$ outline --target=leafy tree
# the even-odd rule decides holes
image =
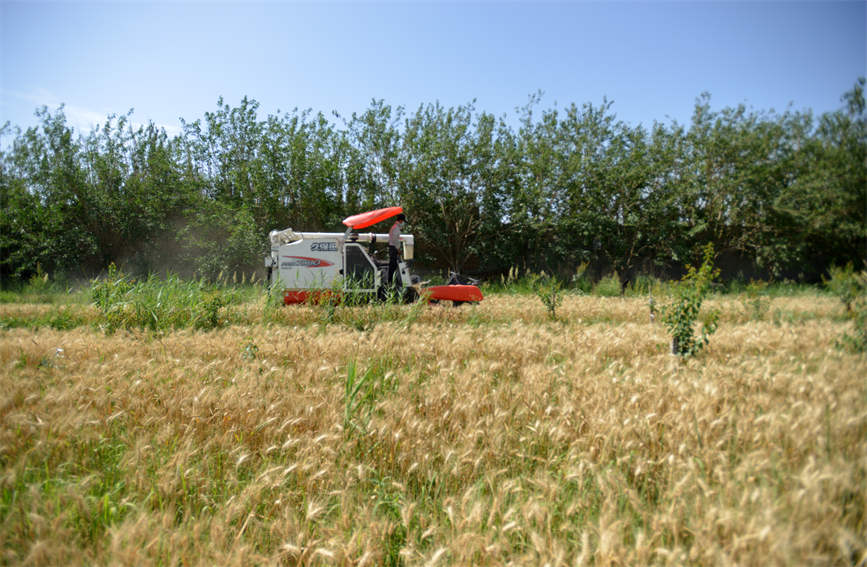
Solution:
[[[400,200],[399,187],[399,176],[401,172],[401,136],[399,126],[405,112],[403,107],[392,108],[381,100],[372,100],[369,108],[362,115],[353,114],[347,125],[347,142],[349,149],[347,190],[346,203],[349,210],[353,211],[374,209],[398,204]]]
[[[862,77],[844,97],[845,109],[823,115],[813,137],[801,127],[795,140],[793,162],[795,174],[773,202],[775,211],[791,230],[783,245],[799,251],[811,262],[814,273],[824,271],[829,264],[842,264],[856,259],[863,264],[867,231],[867,114],[865,114],[864,80]]]
[[[556,175],[555,164],[556,140],[558,117],[556,111],[544,112],[538,121],[534,121],[534,113],[541,100],[541,92],[531,96],[527,104],[521,109],[520,126],[517,135],[516,159],[511,160],[517,172],[516,178],[507,185],[509,192],[506,196],[510,249],[515,259],[521,259],[530,270],[541,270],[545,266],[554,263],[549,255],[554,249],[551,245],[554,235],[555,219],[551,213],[552,193]]]
[[[712,109],[707,93],[697,100],[691,123],[631,127],[616,119],[611,101],[544,109],[537,93],[517,113],[517,125],[477,110],[474,103],[456,107],[428,104],[409,114],[378,99],[340,125],[320,114],[295,110],[259,118],[259,103],[246,97],[233,107],[218,99],[217,109],[190,123],[173,140],[153,124],[134,126],[131,112],[112,116],[84,136],[68,126],[63,110],[38,109],[38,126],[22,131],[5,125],[0,134],[12,140],[0,148],[0,272],[4,284],[27,279],[41,269],[53,274],[90,276],[114,262],[139,273],[175,269],[213,273],[257,268],[270,229],[292,226],[306,230],[334,230],[344,216],[365,209],[402,203],[419,240],[419,262],[431,267],[491,274],[517,267],[563,275],[586,263],[590,274],[620,273],[622,286],[638,273],[674,274],[702,252],[695,242],[712,242],[730,271],[762,269],[768,275],[817,281],[830,264],[863,266],[867,224],[867,126],[863,78],[844,96],[842,109],[814,118],[810,112],[765,113],[744,107]]]
[[[474,132],[474,107],[470,105],[448,110],[436,104],[421,107],[406,121],[402,151],[401,200],[411,213],[414,230],[421,238],[424,250],[430,252],[452,270],[460,273],[474,253],[473,247],[481,224],[480,197],[484,190],[480,173],[482,167],[473,151],[478,144],[478,123]],[[487,122],[481,126],[483,137]]]
[[[49,273],[59,272],[79,275],[100,266],[96,233],[100,217],[93,194],[88,186],[86,172],[81,163],[81,150],[72,128],[67,125],[62,106],[53,113],[44,107],[35,112],[41,125],[28,129],[14,139],[11,155],[4,156],[9,177],[6,184],[10,206],[9,214],[3,223],[11,229],[6,235],[8,249],[19,248],[8,260],[7,266],[13,274],[27,278],[34,273],[38,264]],[[14,234],[20,238],[18,242],[11,240]]]

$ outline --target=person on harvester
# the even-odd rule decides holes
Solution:
[[[389,258],[387,279],[390,286],[402,287],[402,283],[398,269],[398,262],[401,230],[405,224],[405,214],[401,213],[396,216],[396,219],[389,232],[388,241]]]

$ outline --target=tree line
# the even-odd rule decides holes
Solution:
[[[341,218],[364,210],[401,204],[417,239],[417,265],[490,277],[514,267],[568,276],[581,264],[597,275],[618,271],[624,281],[640,273],[671,277],[699,259],[706,244],[714,244],[724,276],[818,280],[831,265],[864,264],[867,235],[867,118],[862,77],[842,96],[839,110],[816,116],[810,111],[769,112],[739,106],[713,110],[708,93],[697,98],[690,124],[629,125],[617,119],[611,102],[543,108],[538,94],[512,116],[497,117],[470,104],[452,107],[426,103],[413,112],[375,99],[364,112],[345,117],[295,110],[260,118],[258,102],[246,97],[234,108],[219,98],[216,110],[183,125],[181,133],[171,137],[155,124],[133,125],[131,113],[110,116],[87,134],[74,131],[62,109],[37,109],[38,125],[24,130],[6,124],[0,131],[0,199],[0,272],[6,286],[44,272],[72,278],[91,277],[115,262],[131,273],[172,272],[211,278],[218,274],[260,269],[270,230],[284,227],[313,231],[339,231]]]

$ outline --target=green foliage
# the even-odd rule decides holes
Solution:
[[[571,281],[570,283],[571,289],[577,293],[589,293],[593,287],[592,283],[586,274],[587,269],[589,266],[589,262],[583,262],[577,266],[571,277]]]
[[[214,206],[209,215],[204,215],[184,230],[183,235],[187,236],[191,247],[186,254],[198,275],[210,281],[217,281],[225,274],[249,273],[260,265],[267,240],[264,231],[258,227],[250,211],[245,208],[235,211],[223,206]]]
[[[220,315],[220,310],[228,304],[226,298],[222,296],[220,291],[211,291],[206,293],[200,298],[201,304],[200,310],[190,309],[191,314],[190,318],[193,328],[200,329],[213,329],[222,326],[224,322]],[[191,292],[191,298],[194,302],[195,291]]]
[[[423,292],[424,297],[417,297],[417,292],[413,289],[408,290],[408,293],[416,295],[416,297],[406,299],[403,301],[411,300],[409,306],[404,308],[403,323],[408,333],[412,326],[419,317],[423,310],[427,308],[428,302],[427,297],[428,293]]]
[[[744,303],[745,310],[750,314],[752,319],[758,321],[763,319],[768,312],[771,303],[767,297],[767,290],[768,286],[767,282],[761,281],[750,281],[745,288],[746,299]]]
[[[20,508],[39,505],[41,497],[51,502],[51,512],[75,542],[80,545],[94,546],[99,544],[107,531],[113,526],[121,522],[135,508],[127,497],[129,488],[124,474],[123,461],[127,448],[123,435],[113,430],[102,436],[83,439],[70,439],[65,447],[77,456],[74,466],[68,462],[57,462],[52,458],[44,459],[41,450],[31,448],[27,457],[31,465],[20,468],[4,482],[0,496],[0,517],[6,521]],[[76,486],[81,488],[80,494],[70,494],[66,486]]]
[[[245,97],[234,107],[219,99],[216,109],[184,125],[173,139],[155,125],[135,126],[130,113],[110,116],[91,132],[75,132],[61,108],[37,110],[38,126],[23,131],[3,126],[0,135],[13,138],[0,149],[0,275],[3,287],[26,283],[41,270],[71,279],[90,279],[114,262],[135,276],[172,273],[215,280],[218,274],[259,270],[269,230],[290,226],[308,231],[333,230],[345,215],[394,203],[404,205],[417,240],[418,262],[426,267],[487,275],[502,274],[517,264],[526,273],[566,274],[578,263],[616,272],[632,283],[637,273],[677,273],[698,252],[694,242],[710,242],[749,274],[761,269],[762,277],[817,282],[830,263],[862,265],[867,226],[867,119],[863,77],[842,97],[840,109],[814,117],[811,112],[762,112],[744,107],[713,109],[709,94],[699,96],[689,125],[655,123],[651,129],[618,122],[611,100],[544,109],[537,94],[511,120],[479,111],[473,103],[452,107],[425,103],[413,112],[374,100],[366,111],[336,125],[322,114],[300,111],[261,117],[258,102]],[[596,293],[614,296],[614,281],[603,280]],[[580,277],[574,286],[589,292],[589,280]]]
[[[854,307],[851,314],[851,318],[853,322],[853,332],[844,334],[841,340],[842,346],[856,352],[867,352],[867,298],[863,295],[854,302]]]
[[[101,279],[93,280],[91,287],[91,297],[95,305],[103,312],[109,311],[112,307],[121,303],[127,294],[132,290],[134,285],[133,281],[121,272],[113,262],[108,267],[107,275]]]
[[[604,297],[616,297],[621,295],[621,286],[620,279],[617,273],[607,275],[600,279],[593,287],[593,294]]]
[[[44,314],[33,317],[11,316],[0,316],[0,329],[23,328],[35,329],[42,327],[48,327],[57,330],[67,330],[86,325],[91,322],[91,318],[81,311],[73,306],[65,306],[61,305]]]
[[[414,288],[403,288],[385,287],[376,292],[371,292],[372,283],[350,279],[336,278],[328,288],[309,291],[305,303],[317,310],[321,329],[324,333],[328,324],[341,324],[360,332],[371,331],[381,321],[395,321],[404,325],[408,330],[426,307],[427,302],[421,301]]]
[[[258,358],[259,348],[257,344],[251,339],[247,339],[242,348],[241,353],[242,359],[249,361],[253,361]]]
[[[41,265],[37,264],[37,272],[32,275],[28,281],[24,283],[16,282],[4,289],[0,290],[0,304],[7,303],[42,303],[46,304],[67,303],[85,303],[90,302],[86,292],[68,285],[66,282],[53,278],[41,271]]]
[[[356,361],[352,360],[347,365],[347,370],[344,382],[344,412],[343,427],[346,435],[351,436],[355,433],[364,433],[375,405],[384,396],[396,390],[398,383],[395,373],[389,370],[390,365],[387,360],[374,361],[362,374],[358,371]]]
[[[824,283],[838,298],[845,307],[847,317],[853,321],[853,334],[846,333],[841,340],[841,346],[859,352],[867,352],[867,271],[855,272],[851,263],[842,268],[833,267],[829,270],[831,278]]]
[[[710,335],[716,331],[719,314],[715,312],[709,313],[702,323],[700,336],[695,336],[695,326],[700,314],[702,304],[710,290],[710,284],[719,274],[719,270],[714,268],[714,252],[712,243],[705,246],[702,266],[697,270],[691,265],[677,288],[675,301],[662,309],[663,321],[672,337],[672,353],[682,357],[694,356],[708,344]]]
[[[520,268],[512,265],[505,274],[500,275],[499,281],[485,282],[485,289],[491,292],[498,292],[516,294],[529,294],[534,293],[533,285],[537,275],[530,272],[525,272],[522,276]]]
[[[263,318],[266,322],[273,322],[284,306],[283,291],[284,287],[281,281],[274,283],[268,283],[260,292],[259,300],[262,306]]]
[[[43,272],[42,269],[41,264],[37,263],[36,268],[36,272],[31,276],[27,286],[27,291],[36,294],[46,294],[51,292],[53,287],[49,279],[48,274]]]
[[[537,296],[544,305],[551,320],[556,320],[556,310],[561,304],[563,300],[563,294],[562,285],[557,278],[542,273],[534,280],[534,291]]]
[[[92,281],[91,296],[101,315],[101,323],[109,333],[119,329],[131,329],[136,328],[154,331],[182,328],[191,328],[203,330],[218,328],[229,322],[224,307],[239,301],[240,297],[236,290],[219,288],[202,280],[184,281],[174,274],[164,280],[151,276],[144,280],[138,281],[124,274],[111,264],[105,277]]]
[[[842,267],[832,266],[829,269],[830,279],[824,280],[825,285],[832,293],[838,297],[845,307],[847,313],[851,314],[853,311],[853,306],[857,299],[864,294],[867,289],[864,280],[864,272],[860,273],[856,273],[851,262]]]

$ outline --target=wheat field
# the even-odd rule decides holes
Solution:
[[[295,306],[269,312],[256,304],[234,306],[234,323],[213,331],[103,332],[92,307],[74,307],[81,324],[67,330],[18,328],[0,329],[0,563],[16,565],[865,565],[867,556],[867,360],[835,346],[848,324],[836,299],[821,296],[777,297],[759,308],[736,296],[718,296],[709,303],[721,311],[719,329],[699,356],[684,361],[669,354],[668,336],[643,299],[568,296],[552,321],[537,297],[505,294],[488,296],[479,306],[348,306],[327,319],[316,306]],[[1,317],[39,317],[56,306],[0,304]]]

